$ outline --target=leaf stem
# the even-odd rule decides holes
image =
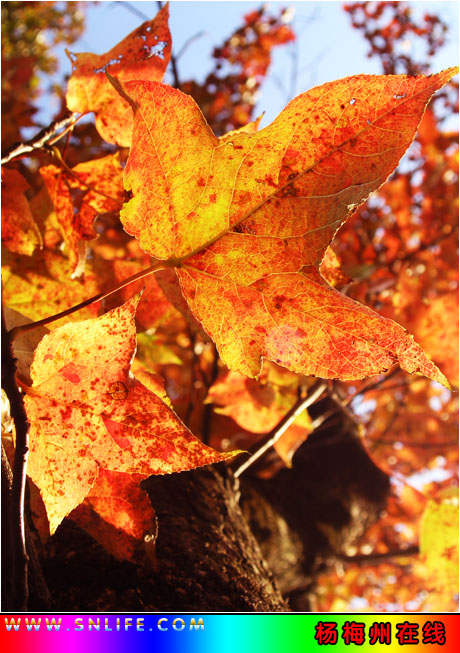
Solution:
[[[261,457],[268,449],[274,445],[293,422],[302,412],[316,401],[327,388],[327,383],[320,383],[308,396],[299,398],[292,408],[286,414],[272,432],[268,434],[268,439],[234,472],[234,477],[237,478],[249,467]]]
[[[108,290],[100,293],[86,300],[63,311],[46,318],[37,321],[14,327],[8,333],[11,342],[13,342],[18,335],[35,329],[44,326],[69,315],[93,303],[104,299],[127,286],[135,281],[139,280],[167,267],[171,267],[172,263],[168,261],[155,262],[157,263],[123,280],[112,287]]]

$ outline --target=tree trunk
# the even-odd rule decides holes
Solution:
[[[314,609],[315,584],[318,573],[333,560],[346,558],[350,547],[377,517],[385,503],[389,488],[388,478],[371,460],[360,442],[359,428],[347,412],[328,397],[313,407],[314,416],[335,413],[299,449],[293,458],[293,469],[283,469],[268,479],[258,478],[252,466],[236,483],[231,470],[223,464],[179,474],[151,477],[142,483],[155,509],[159,525],[152,568],[118,561],[67,518],[42,551],[42,562],[55,610],[140,612],[147,611],[195,612],[220,611],[238,612],[301,611]],[[263,461],[265,467],[276,455],[272,450]]]
[[[201,611],[260,612],[289,610],[263,558],[258,544],[241,511],[231,472],[223,464],[183,473],[148,478],[142,485],[149,494],[158,518],[159,528],[155,549],[156,562],[151,569],[116,560],[67,518],[44,549],[43,569],[52,595],[55,610],[140,612],[145,611]]]
[[[262,555],[259,547],[241,511],[238,501],[238,492],[232,474],[221,464],[220,469],[209,467],[181,474],[159,477],[151,477],[142,484],[149,494],[159,522],[159,531],[156,547],[161,602],[163,610],[259,611],[287,611],[288,609]]]

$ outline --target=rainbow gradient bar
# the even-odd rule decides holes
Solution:
[[[4,651],[12,652],[43,653],[132,653],[147,651],[201,653],[309,653],[323,650],[340,652],[349,651],[385,651],[390,652],[408,650],[452,653],[459,651],[460,635],[460,615],[448,614],[383,615],[361,614],[344,615],[324,614],[169,614],[34,614],[15,615],[2,613],[0,639]]]

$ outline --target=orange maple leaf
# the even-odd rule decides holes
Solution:
[[[209,390],[206,402],[215,404],[214,412],[230,417],[243,429],[254,434],[270,433],[298,400],[298,376],[267,361],[264,365],[260,378],[256,381],[231,371],[227,371],[216,380]],[[312,430],[312,420],[305,409],[273,445],[286,466],[291,467],[293,454],[306,439]],[[253,437],[243,440],[239,434],[238,447],[245,448],[250,447],[257,439]]]
[[[70,518],[100,543],[115,557],[122,560],[128,560],[136,564],[142,563],[149,551],[148,543],[155,540],[156,532],[156,517],[147,493],[141,489],[140,483],[143,479],[142,475],[130,473],[116,472],[100,468],[97,479],[84,501],[70,514]]]
[[[171,54],[171,37],[168,25],[169,7],[167,3],[158,13],[154,19],[143,23],[112,49],[103,55],[97,55],[89,53],[68,53],[73,65],[73,71],[68,84],[66,99],[69,110],[84,113],[93,111],[96,116],[96,128],[104,140],[125,147],[131,145],[132,115],[127,102],[117,94],[108,81],[105,72],[109,72],[121,80],[141,79],[158,81],[162,79],[169,62]]]
[[[123,97],[130,102],[134,112],[133,144],[124,174],[125,188],[133,195],[120,214],[124,226],[146,252],[176,268],[183,294],[196,318],[215,342],[225,365],[248,376],[258,376],[263,356],[294,371],[327,378],[356,379],[388,370],[397,360],[407,372],[419,372],[447,385],[445,378],[402,327],[330,288],[317,269],[335,232],[357,206],[385,182],[412,141],[429,97],[458,71],[453,68],[433,76],[354,76],[319,86],[295,98],[269,126],[256,133],[235,133],[230,140],[215,137],[193,99],[170,87],[155,82],[110,80]]]
[[[105,212],[118,211],[123,201],[122,168],[117,155],[109,155],[102,158],[78,164],[71,170],[65,170],[53,165],[49,165],[41,168],[40,172],[54,206],[57,222],[68,250],[69,262],[74,270],[77,266],[80,258],[82,241],[94,239],[97,235],[93,227],[93,222],[97,215]],[[75,203],[72,193],[79,195]]]
[[[39,320],[49,316],[50,312],[58,313],[69,308],[74,304],[85,300],[90,295],[100,291],[101,277],[99,268],[103,269],[110,264],[99,265],[97,271],[91,261],[86,261],[84,282],[71,278],[73,270],[68,261],[61,253],[44,249],[29,257],[22,256],[6,252],[2,261],[3,300],[9,307],[19,312],[31,320]],[[97,315],[101,303],[94,303],[83,310],[81,314],[84,318]],[[50,323],[49,328],[53,329],[63,321]],[[113,284],[113,273],[110,269],[110,283]],[[73,318],[62,318],[67,321]]]
[[[50,522],[50,533],[54,532],[64,518],[86,498],[93,489],[97,497],[100,470],[144,477],[153,474],[164,474],[186,470],[227,459],[236,453],[221,454],[206,446],[194,437],[163,401],[130,375],[130,367],[136,345],[134,316],[140,296],[136,296],[123,305],[98,318],[64,325],[42,339],[36,350],[31,370],[32,387],[28,388],[24,403],[30,423],[30,454],[27,473],[40,490]]]
[[[1,240],[11,251],[30,256],[41,243],[41,235],[32,214],[29,203],[24,192],[30,188],[23,176],[16,170],[2,168],[1,174],[2,180],[2,214],[1,218],[2,230]]]

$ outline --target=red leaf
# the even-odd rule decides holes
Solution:
[[[29,189],[29,185],[18,171],[2,168],[2,241],[11,251],[31,256],[36,247],[41,245],[41,236],[30,209],[29,203],[24,192]]]
[[[99,159],[86,162],[77,165],[70,171],[51,165],[41,168],[40,171],[55,209],[57,221],[60,227],[64,241],[68,250],[69,260],[73,270],[77,267],[82,251],[82,240],[90,240],[98,236],[93,228],[93,223],[98,214],[105,212],[118,211],[123,201],[122,174],[122,169],[117,155],[110,155]],[[73,194],[78,196],[74,201]]]
[[[94,111],[96,115],[96,129],[106,141],[127,147],[131,144],[132,116],[128,104],[116,93],[106,77],[106,72],[124,81],[139,79],[158,81],[162,79],[169,62],[171,54],[171,37],[168,25],[169,7],[167,3],[153,20],[145,22],[109,51],[101,56],[89,53],[69,54],[73,65],[73,72],[68,84],[66,99],[69,110],[83,113]]]
[[[235,454],[221,454],[204,445],[192,435],[168,407],[154,394],[129,374],[136,343],[134,317],[139,295],[102,317],[65,325],[43,338],[36,351],[31,371],[33,383],[24,401],[31,425],[28,473],[40,490],[50,522],[50,532],[54,532],[63,519],[86,498],[93,488],[101,470],[145,477],[150,475],[177,472],[227,459]]]
[[[297,372],[329,378],[355,379],[388,370],[397,360],[407,372],[420,372],[446,385],[446,380],[402,327],[334,291],[316,271],[334,234],[350,213],[387,179],[412,140],[430,95],[456,73],[455,68],[429,77],[359,75],[323,85],[295,98],[271,125],[253,134],[237,133],[230,140],[220,141],[213,135],[192,99],[169,87],[153,82],[135,81],[124,84],[112,81],[122,95],[131,102],[135,115],[133,146],[125,170],[125,187],[133,196],[120,213],[126,231],[137,237],[143,250],[176,266],[183,294],[196,318],[215,341],[224,364],[246,375],[258,376],[263,356]]]
[[[147,494],[140,488],[139,483],[144,478],[140,475],[110,471],[100,468],[95,483],[85,500],[70,515],[71,519],[98,541],[116,558],[128,560],[139,565],[146,556],[149,539],[155,539],[156,531],[156,520],[154,512]]]

